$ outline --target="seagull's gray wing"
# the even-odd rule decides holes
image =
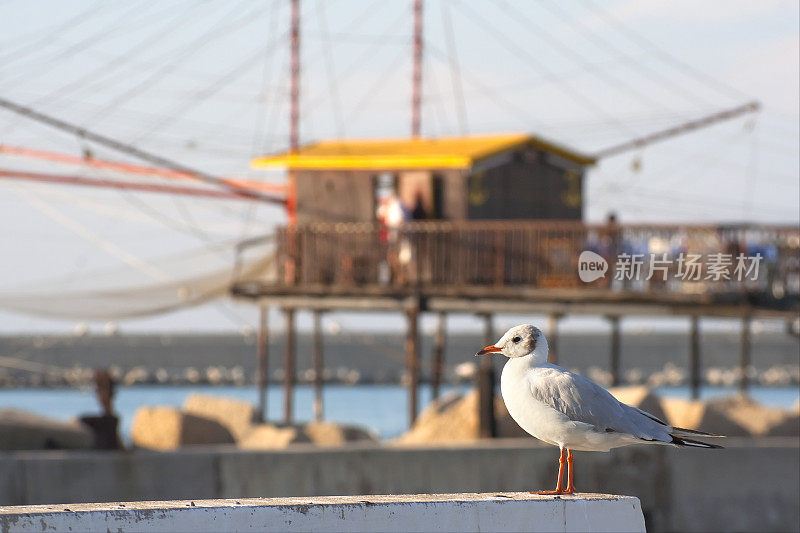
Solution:
[[[592,425],[597,432],[615,432],[627,434],[643,440],[669,442],[673,439],[669,434],[672,428],[654,416],[639,409],[620,402],[605,389],[584,377],[554,365],[540,368],[530,374],[530,390],[535,399],[566,415],[569,420]]]

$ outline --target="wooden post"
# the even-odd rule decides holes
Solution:
[[[446,312],[440,312],[438,316],[438,324],[434,344],[432,382],[432,399],[435,401],[439,396],[443,370],[444,360],[444,354],[446,346],[446,320],[447,316]]]
[[[479,413],[479,436],[482,438],[492,438],[497,436],[494,408],[494,386],[495,376],[492,355],[486,355],[481,357],[478,375],[478,385],[479,403],[478,407]],[[484,315],[484,345],[488,346],[496,341],[493,337],[492,318],[491,314]]]
[[[558,364],[558,354],[557,350],[558,340],[558,322],[562,316],[556,313],[549,315],[548,324],[548,333],[547,337],[549,350],[548,355],[548,362],[554,364]]]
[[[407,370],[409,375],[408,389],[409,399],[409,424],[413,425],[417,417],[418,407],[419,369],[419,345],[418,332],[419,310],[419,306],[413,306],[407,310],[407,334],[405,344]]]
[[[317,423],[323,419],[323,371],[324,367],[323,360],[323,343],[321,323],[321,318],[322,312],[316,309],[313,313],[314,343],[312,357],[313,357],[314,381],[313,418]]]
[[[286,327],[285,340],[284,377],[284,423],[291,424],[293,419],[293,397],[295,381],[295,310],[292,308],[284,308]]]
[[[608,318],[611,324],[610,351],[610,362],[611,384],[613,386],[618,386],[620,383],[620,353],[621,349],[620,342],[620,337],[619,316],[609,316]]]
[[[259,326],[257,338],[257,376],[256,376],[258,391],[258,420],[263,423],[267,418],[267,391],[268,369],[268,345],[269,341],[268,328],[268,313],[269,309],[264,305],[259,305]]]
[[[749,313],[745,313],[742,317],[740,348],[740,367],[741,375],[739,385],[739,390],[741,394],[746,395],[749,387],[749,380],[748,373],[751,362],[751,317]]]
[[[694,315],[690,319],[690,335],[689,358],[689,375],[691,399],[698,399],[700,395],[700,345],[699,322],[698,316]]]

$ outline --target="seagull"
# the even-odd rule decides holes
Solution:
[[[548,362],[548,343],[541,330],[529,324],[512,327],[493,345],[484,347],[475,356],[500,353],[508,358],[501,375],[501,393],[509,414],[525,431],[540,440],[559,447],[560,451],[557,486],[554,491],[538,491],[538,494],[572,494],[575,490],[573,479],[573,451],[608,451],[613,448],[635,444],[658,444],[682,447],[723,448],[720,446],[699,441],[693,437],[721,437],[711,434],[672,426],[642,410],[619,401],[606,390],[587,378]],[[566,486],[562,485],[565,462],[568,467]]]

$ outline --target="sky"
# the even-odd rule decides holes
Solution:
[[[800,208],[799,4],[794,1],[610,1],[538,2],[431,0],[425,3],[425,55],[423,74],[423,134],[429,136],[530,131],[587,153],[754,100],[761,102],[762,111],[601,161],[586,175],[585,220],[598,221],[614,210],[623,222],[729,222],[798,223]],[[288,141],[289,3],[285,0],[210,2],[183,0],[112,2],[97,0],[0,0],[0,97],[212,173],[282,183],[283,174],[250,170],[251,157],[285,150]],[[30,285],[54,291],[63,277],[92,279],[98,270],[187,253],[215,244],[268,233],[285,219],[281,208],[234,201],[202,200],[1,180],[0,185],[0,291]],[[408,0],[302,0],[301,142],[334,137],[404,137],[410,132],[412,2]],[[219,301],[199,308],[112,325],[122,331],[239,331],[255,325],[253,306]],[[104,148],[0,109],[0,143],[78,155],[88,149],[97,157],[133,161]],[[37,332],[105,331],[107,324],[45,319],[0,311],[0,333]],[[42,170],[39,163],[0,154],[0,168]],[[388,316],[372,320],[372,328],[394,328],[400,319]],[[335,319],[345,327],[361,326],[359,317],[343,315]]]

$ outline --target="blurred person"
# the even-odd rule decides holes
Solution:
[[[393,281],[397,283],[403,283],[404,275],[402,265],[408,262],[410,251],[410,247],[405,239],[400,239],[400,227],[411,218],[411,213],[396,193],[392,193],[378,200],[377,216],[380,227],[379,234],[381,242],[386,245],[386,260],[384,264],[388,266],[385,273],[379,273],[382,283],[388,283]]]
[[[415,204],[413,209],[411,212],[411,219],[416,220],[425,220],[429,217],[426,209],[424,205],[424,201],[423,197],[422,192],[418,190],[415,196]]]

